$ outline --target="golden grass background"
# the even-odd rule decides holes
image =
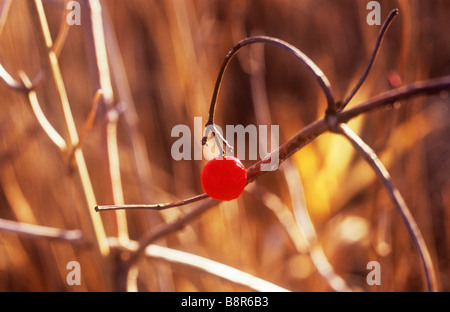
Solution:
[[[187,124],[192,130],[194,117],[201,116],[206,121],[214,83],[222,60],[236,42],[251,35],[274,36],[293,44],[309,56],[328,75],[336,98],[343,98],[357,81],[367,62],[380,27],[366,24],[366,1],[207,1],[187,1],[110,0],[102,2],[114,98],[111,103],[123,111],[118,117],[117,138],[121,183],[112,180],[106,147],[106,111],[99,109],[94,125],[81,144],[98,204],[111,204],[119,197],[111,185],[119,186],[125,203],[164,203],[203,193],[199,177],[206,160],[173,161],[171,129],[178,124]],[[423,273],[418,254],[384,189],[368,166],[343,138],[327,133],[298,152],[277,171],[263,175],[236,200],[219,204],[182,230],[156,241],[161,245],[199,255],[231,266],[293,291],[331,291],[330,286],[317,272],[307,252],[299,252],[271,208],[292,210],[292,198],[304,189],[306,203],[319,240],[331,265],[350,287],[365,291],[424,291]],[[349,124],[379,155],[414,215],[431,252],[441,290],[449,291],[450,165],[448,96],[443,93],[434,97],[417,97],[396,109],[377,111],[356,119]],[[38,125],[26,96],[0,84],[0,218],[66,229],[87,229],[80,212],[85,202],[77,172]],[[258,44],[242,50],[229,66],[220,95],[216,116],[216,124],[280,124],[280,144],[311,122],[323,116],[327,104],[314,77],[292,57],[279,49]],[[450,74],[449,1],[380,1],[382,21],[391,9],[399,7],[400,13],[390,28],[369,77],[352,102],[351,106],[392,87],[390,83],[407,83]],[[0,291],[83,291],[106,290],[96,276],[99,264],[89,247],[24,236],[0,230]],[[43,111],[56,130],[67,140],[68,133],[54,81],[45,66],[26,0],[13,0],[0,37],[0,63],[16,80],[21,69],[34,78],[42,68],[46,76],[36,90]],[[76,125],[80,132],[89,114],[98,84],[86,25],[88,16],[83,8],[81,26],[71,26],[58,60]],[[198,270],[150,258],[142,258],[138,264],[137,289],[141,291],[239,291],[247,289]],[[172,221],[196,204],[160,212],[139,210],[126,212],[127,230],[130,239],[137,240],[157,225]],[[51,33],[55,40],[67,12],[64,1],[43,1]],[[382,281],[381,286],[368,286],[366,264],[372,259],[381,263]],[[81,263],[82,282],[81,286],[68,286],[66,263],[73,260]],[[114,212],[102,212],[101,216],[107,236],[119,235]],[[301,180],[292,181],[290,170],[300,174]],[[253,161],[243,161],[248,167]]]

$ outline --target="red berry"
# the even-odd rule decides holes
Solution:
[[[237,198],[245,188],[247,180],[247,175],[245,167],[238,158],[231,156],[225,156],[221,157],[218,157],[211,160],[207,163],[203,170],[201,179],[202,185],[206,193],[211,197],[217,200],[228,201]]]

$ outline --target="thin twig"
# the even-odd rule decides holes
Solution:
[[[108,176],[113,203],[119,205],[124,204],[124,198],[121,178],[119,149],[117,139],[117,132],[118,112],[117,107],[114,107],[114,96],[108,57],[105,39],[105,32],[103,22],[103,9],[99,0],[86,0],[83,2],[89,9],[89,18],[84,29],[87,41],[86,45],[93,69],[92,73],[97,87],[101,89],[103,93],[103,97],[99,104],[99,111],[100,117],[104,119],[101,125],[101,132],[103,141],[102,145],[104,154],[106,158],[104,163],[107,168]],[[124,239],[128,239],[128,226],[125,211],[117,211],[115,215],[117,223],[117,232],[119,236]]]
[[[84,123],[79,135],[79,139],[77,144],[72,147],[68,157],[66,158],[68,159],[67,163],[71,165],[72,165],[75,153],[76,150],[81,148],[84,139],[88,133],[92,128],[98,111],[98,103],[100,100],[103,93],[101,89],[100,89],[98,90],[97,90],[92,100],[92,104],[91,109]]]
[[[67,37],[70,28],[68,23],[67,22],[66,18],[67,10],[66,11],[67,5],[70,0],[66,0],[65,2],[62,20],[61,19],[61,24],[59,32],[56,38],[52,47],[52,49],[56,56],[58,57],[61,51]]]
[[[268,43],[283,48],[292,54],[299,60],[307,66],[309,70],[313,73],[322,88],[327,99],[328,107],[330,111],[336,111],[336,105],[329,81],[328,79],[319,67],[307,56],[296,47],[284,41],[277,38],[262,36],[256,36],[254,37],[247,38],[241,41],[232,48],[226,56],[223,62],[216,81],[210,107],[208,120],[205,125],[206,129],[210,125],[214,125],[214,116],[218,95],[224,75],[226,69],[233,56],[244,46],[255,43]],[[206,143],[206,138],[203,136],[202,143]]]
[[[247,273],[224,264],[197,255],[157,245],[152,244],[145,247],[145,255],[148,257],[166,261],[172,264],[185,266],[220,278],[238,285],[243,286],[255,291],[266,292],[286,292],[290,291]],[[118,248],[127,251],[135,252],[139,247],[138,242],[129,240],[126,244],[121,244],[118,239],[109,236],[108,241],[111,247]]]
[[[35,91],[32,89],[32,84],[27,75],[22,71],[20,71],[19,74],[23,84],[28,91],[27,94],[28,99],[34,114],[39,124],[44,131],[53,143],[58,147],[61,152],[65,153],[67,150],[67,144],[60,134],[59,134],[48,120],[41,108]]]
[[[79,134],[79,141],[77,145],[72,148],[74,150],[80,147],[82,143],[88,132],[92,129],[98,109],[98,104],[103,93],[101,89],[100,89],[98,90],[97,90],[92,100],[92,104],[91,109],[87,117]],[[73,155],[73,150],[72,153]]]
[[[72,243],[79,244],[84,243],[81,231],[79,230],[65,230],[57,228],[39,225],[28,224],[26,223],[8,220],[0,219],[0,230],[14,233],[19,235],[23,235],[38,238],[44,238],[56,240],[66,241]]]
[[[426,280],[428,291],[437,291],[437,284],[434,270],[432,260],[424,239],[416,222],[399,191],[393,184],[388,172],[373,150],[357,135],[345,124],[341,123],[336,127],[342,135],[347,138],[360,155],[368,162],[382,182],[404,222],[413,241],[418,249],[424,269]]]
[[[158,210],[162,210],[175,207],[183,206],[210,197],[206,194],[200,194],[189,198],[174,202],[158,204],[139,204],[117,205],[99,205],[95,207],[95,211],[115,210],[124,209],[141,209]]]
[[[435,94],[441,92],[441,91],[450,89],[450,76],[446,76],[424,81],[415,82],[408,85],[387,91],[371,98],[365,101],[353,108],[339,113],[337,117],[339,123],[344,123],[357,116],[375,109],[385,107],[399,101],[421,94]]]
[[[398,13],[398,9],[393,9],[389,14],[387,18],[382,26],[378,35],[377,41],[375,45],[370,59],[368,63],[366,68],[361,77],[353,89],[338,108],[339,111],[342,111],[347,105],[359,89],[367,77],[370,70],[374,62],[379,50],[381,44],[387,30],[393,20]]]

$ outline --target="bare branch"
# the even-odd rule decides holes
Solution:
[[[67,162],[71,163],[76,149],[81,148],[84,139],[87,134],[91,129],[94,123],[96,115],[97,115],[98,107],[98,103],[102,95],[102,89],[98,89],[92,100],[92,104],[91,109],[84,123],[79,135],[79,139],[78,143],[74,146],[72,148],[68,158],[70,160]]]
[[[84,243],[81,231],[77,230],[64,230],[57,228],[38,225],[29,224],[8,220],[0,219],[0,230],[5,231],[12,232],[16,234],[39,238],[43,238],[66,241],[73,243],[79,244]]]
[[[367,66],[361,77],[353,89],[343,102],[338,108],[341,112],[345,108],[350,101],[359,89],[367,77],[370,70],[374,62],[379,50],[379,48],[387,30],[393,20],[398,13],[398,9],[393,9],[389,14],[387,18],[381,28],[379,33],[378,38],[372,53],[371,57]]]
[[[343,136],[347,138],[360,155],[368,162],[382,182],[384,186],[401,216],[406,226],[413,241],[418,249],[425,273],[428,291],[437,291],[437,284],[435,274],[431,257],[419,228],[399,191],[393,184],[391,180],[390,175],[373,150],[357,135],[345,124],[339,124],[337,128]]]
[[[393,104],[395,102],[409,98],[421,94],[427,94],[429,95],[438,93],[444,90],[450,90],[450,76],[446,76],[424,81],[415,82],[408,85],[393,89],[375,96],[353,108],[339,113],[337,117],[339,123],[344,123],[357,116],[364,113]]]
[[[174,202],[158,204],[139,204],[117,205],[99,205],[95,207],[95,211],[115,210],[122,209],[141,209],[158,210],[162,210],[175,207],[183,206],[209,197],[207,194],[200,194],[186,199]]]

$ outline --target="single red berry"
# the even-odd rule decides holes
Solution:
[[[247,180],[247,175],[245,167],[238,158],[231,156],[224,156],[222,157],[218,157],[211,160],[207,163],[202,172],[201,182],[206,193],[211,197],[217,200],[228,201],[237,198],[245,188]]]

